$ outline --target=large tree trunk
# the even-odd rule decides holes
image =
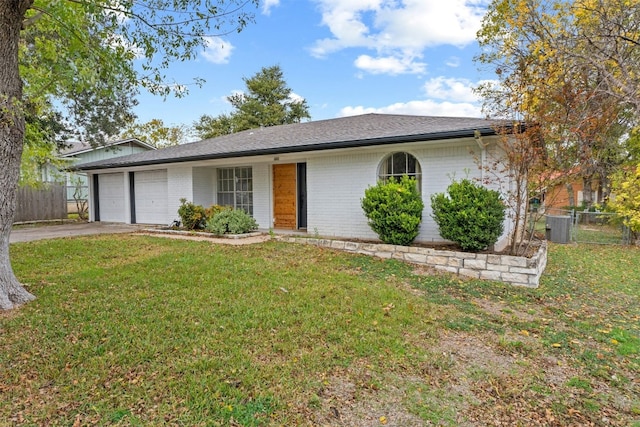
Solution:
[[[0,310],[10,309],[36,298],[24,289],[15,276],[11,266],[9,255],[9,239],[16,206],[16,190],[19,177],[25,125],[24,114],[22,108],[22,82],[19,75],[18,58],[18,48],[20,40],[20,31],[26,10],[31,6],[34,0],[2,0],[0,4],[0,158],[1,165],[0,170]]]

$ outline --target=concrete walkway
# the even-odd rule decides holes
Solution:
[[[81,222],[79,223],[72,223],[52,225],[46,225],[41,223],[36,225],[21,225],[13,227],[10,237],[10,243],[24,242],[37,240],[59,238],[86,235],[124,233],[132,233],[140,230],[141,226],[121,224],[97,223],[96,222],[90,223]]]

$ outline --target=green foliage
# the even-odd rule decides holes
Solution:
[[[441,236],[460,245],[463,250],[472,251],[482,250],[494,244],[503,231],[503,224],[505,217],[505,207],[498,191],[490,190],[467,179],[458,182],[453,182],[447,189],[448,194],[440,193],[432,195],[431,200],[434,219],[439,227]]]
[[[41,180],[39,167],[43,164],[56,162],[63,123],[77,139],[99,145],[118,136],[123,128],[135,118],[132,112],[139,89],[144,87],[153,93],[167,95],[172,91],[177,95],[184,94],[186,85],[165,84],[163,71],[172,61],[192,59],[200,48],[207,45],[208,39],[203,35],[242,29],[252,18],[252,14],[244,10],[249,3],[258,4],[257,0],[249,2],[225,2],[234,12],[222,11],[209,1],[194,1],[176,2],[165,0],[151,0],[142,9],[129,2],[118,3],[117,7],[109,3],[93,1],[81,2],[35,0],[24,16],[19,40],[4,40],[0,42],[19,45],[19,65],[20,75],[25,83],[23,97],[27,122],[25,138],[26,148],[22,158],[21,183],[33,185]],[[136,136],[156,146],[174,145],[185,140],[185,129],[178,127],[166,127],[162,125],[150,130],[147,123],[131,130]],[[162,52],[163,61],[156,61],[158,51]],[[142,63],[137,72],[133,62]]]
[[[249,129],[301,122],[304,118],[310,118],[308,107],[306,100],[292,98],[292,89],[288,87],[280,67],[276,66],[264,67],[253,77],[243,79],[246,85],[246,92],[234,94],[226,98],[236,110],[229,114],[222,114],[216,117],[204,115],[194,124],[195,133],[202,139],[210,138],[233,133]]]
[[[361,200],[361,204],[370,226],[383,242],[398,245],[408,245],[419,235],[419,227],[421,222],[424,205],[416,186],[415,179],[405,176],[399,180],[391,179],[387,182],[379,181],[376,186],[370,187],[365,191],[365,197]]]
[[[206,213],[204,208],[191,202],[187,202],[185,198],[180,198],[181,205],[178,210],[178,215],[180,216],[183,227],[190,230],[199,229],[203,229],[206,224]]]
[[[626,163],[634,165],[640,163],[640,125],[631,130],[628,138],[625,142],[625,151],[627,154]]]
[[[210,219],[206,222],[206,230],[218,235],[229,234],[241,234],[248,233],[257,229],[258,227],[257,223],[254,218],[242,210],[238,209],[233,210],[223,209],[217,213]]]
[[[194,132],[201,140],[234,133],[235,129],[233,116],[223,113],[216,117],[208,115],[202,115],[193,125]]]

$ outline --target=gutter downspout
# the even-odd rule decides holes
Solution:
[[[485,183],[485,179],[486,159],[487,155],[486,152],[486,148],[489,144],[483,142],[481,133],[477,129],[474,132],[474,138],[477,144],[481,150],[481,179],[483,184]]]

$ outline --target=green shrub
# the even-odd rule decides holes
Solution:
[[[505,208],[499,192],[490,190],[467,179],[457,182],[453,182],[447,189],[448,194],[438,193],[431,196],[431,200],[434,220],[438,224],[441,236],[445,239],[450,240],[460,245],[463,250],[475,252],[485,249],[494,244],[502,233],[505,216]]]
[[[178,214],[180,217],[183,227],[190,230],[197,229],[203,229],[206,224],[206,216],[205,209],[201,206],[188,201],[184,198],[180,198],[181,205],[178,210]]]
[[[424,205],[420,195],[417,190],[415,179],[404,176],[399,180],[391,179],[387,182],[379,181],[376,186],[370,187],[365,191],[365,196],[361,201],[361,205],[368,220],[369,225],[382,241],[389,244],[408,245],[419,235],[419,227],[421,222]]]
[[[242,210],[231,210],[225,209],[214,215],[211,219],[207,221],[206,230],[218,235],[228,234],[244,234],[256,230],[258,227],[257,223],[254,218],[249,215]]]

